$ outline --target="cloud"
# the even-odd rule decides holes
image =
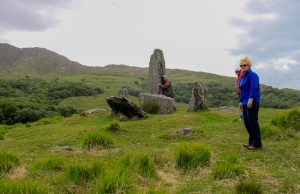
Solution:
[[[254,67],[261,77],[263,76],[264,83],[277,87],[289,87],[297,89],[300,89],[299,79],[298,79],[300,72],[300,42],[298,41],[300,38],[300,17],[298,17],[300,9],[300,1],[296,0],[252,0],[247,3],[245,12],[248,14],[248,17],[241,19],[236,19],[232,21],[233,25],[244,30],[244,32],[238,36],[238,47],[231,50],[231,54],[239,56],[244,55],[250,56],[254,62]],[[298,84],[295,84],[295,80],[298,80]]]
[[[0,0],[0,33],[3,34],[7,32],[16,30],[17,31],[41,31],[45,30],[54,26],[59,22],[55,16],[55,11],[62,8],[66,7],[72,1],[70,0],[25,0],[27,1],[21,0]]]

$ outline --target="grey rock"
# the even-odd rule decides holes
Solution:
[[[128,117],[123,115],[122,114],[119,118],[119,121],[127,121],[128,119]]]
[[[101,113],[106,112],[106,109],[98,108],[94,109],[91,109],[83,111],[80,115],[83,116],[88,116],[90,114],[97,113]]]
[[[61,146],[63,147],[59,147],[58,150],[58,151],[63,152],[67,152],[72,151],[72,148],[69,146]]]
[[[152,103],[154,102],[158,104],[159,106],[158,114],[165,114],[170,113],[176,111],[176,104],[174,98],[167,97],[163,95],[154,94],[144,93],[140,93],[139,95],[139,99],[140,105],[142,108],[148,103]]]
[[[182,128],[184,129],[177,130],[170,133],[170,136],[177,136],[181,135],[184,136],[192,134],[194,130],[191,128]]]
[[[165,73],[165,62],[163,54],[163,51],[159,49],[155,49],[153,54],[151,56],[149,64],[148,79],[148,83],[147,88],[149,93],[156,94],[161,94],[162,92],[160,88],[158,86],[161,82],[161,78]]]
[[[196,111],[206,109],[207,107],[207,98],[208,90],[206,86],[206,85],[201,82],[197,81],[194,85],[192,91],[192,93],[190,101],[189,100],[188,110],[192,111]]]
[[[113,114],[117,114],[121,113],[130,119],[134,117],[142,118],[146,116],[145,115],[144,111],[140,108],[133,102],[126,99],[128,98],[111,96],[106,98],[108,104],[112,110]]]

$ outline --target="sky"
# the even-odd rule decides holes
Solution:
[[[300,90],[300,29],[300,0],[229,0],[225,1],[213,0],[0,0],[0,42],[8,43],[21,48],[34,47],[46,48],[65,56],[84,65],[95,66],[104,66],[110,64],[122,64],[141,67],[148,67],[151,55],[156,48],[163,50],[167,68],[174,69],[185,69],[235,77],[234,70],[238,67],[240,58],[248,55],[253,61],[252,69],[258,73],[261,83],[280,88],[292,88]]]

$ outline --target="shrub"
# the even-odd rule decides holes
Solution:
[[[36,168],[46,171],[62,171],[64,168],[64,161],[60,158],[50,158],[52,159],[43,160],[45,161],[40,161],[36,166]]]
[[[138,169],[138,173],[144,177],[151,178],[156,177],[157,175],[155,167],[152,160],[150,160],[149,156],[146,154],[141,154],[137,156],[137,161],[136,161]]]
[[[120,121],[115,120],[117,121],[112,121],[112,122],[108,128],[106,129],[109,131],[115,132],[120,130],[121,128],[119,122]]]
[[[96,162],[91,165],[91,166],[80,164],[78,164],[70,166],[66,172],[66,176],[71,180],[77,184],[91,180],[94,180],[100,177],[104,170],[103,164],[101,163],[96,163]]]
[[[236,193],[239,194],[262,194],[263,192],[262,185],[258,183],[252,182],[253,181],[249,182],[240,181],[235,187]]]
[[[143,107],[143,110],[148,113],[153,114],[157,114],[159,112],[160,106],[156,101],[150,101],[146,103],[145,103]]]
[[[234,155],[228,155],[218,160],[220,161],[217,161],[213,169],[212,170],[213,177],[216,179],[222,179],[229,178],[243,174],[244,172],[243,167],[238,164],[238,160],[236,156]]]
[[[105,174],[103,176],[96,186],[95,189],[95,193],[132,193],[133,189],[133,182],[132,177],[129,170],[121,165],[115,165],[114,167],[106,168]]]
[[[37,184],[38,183],[28,182],[17,183],[15,182],[4,182],[0,181],[0,193],[7,194],[44,194],[48,193],[45,188]]]
[[[280,130],[279,128],[273,125],[267,124],[266,125],[262,125],[260,129],[262,139],[263,138],[267,138],[275,136],[279,136],[281,131]]]
[[[211,155],[209,149],[204,146],[200,144],[188,144],[182,143],[175,147],[175,155],[176,165],[178,168],[182,168],[185,170],[196,168],[199,166],[204,166],[209,164],[210,162]]]
[[[58,109],[58,110],[61,115],[61,116],[68,117],[73,115],[73,114],[77,113],[77,110],[75,108],[71,107],[62,107]]]
[[[45,117],[47,113],[45,110],[34,110],[30,108],[25,108],[21,110],[17,113],[16,117],[16,121],[23,123],[32,122],[36,121],[42,118],[43,117]]]
[[[85,137],[83,145],[90,149],[94,147],[107,148],[111,147],[113,145],[113,141],[111,136],[97,132],[94,132],[90,133]]]
[[[13,167],[19,165],[19,159],[14,155],[13,154],[4,152],[0,152],[0,174],[9,172]]]

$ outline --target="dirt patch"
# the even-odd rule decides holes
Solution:
[[[16,167],[11,170],[7,175],[7,178],[12,179],[21,179],[26,175],[27,171],[25,166],[18,166],[20,167]]]

